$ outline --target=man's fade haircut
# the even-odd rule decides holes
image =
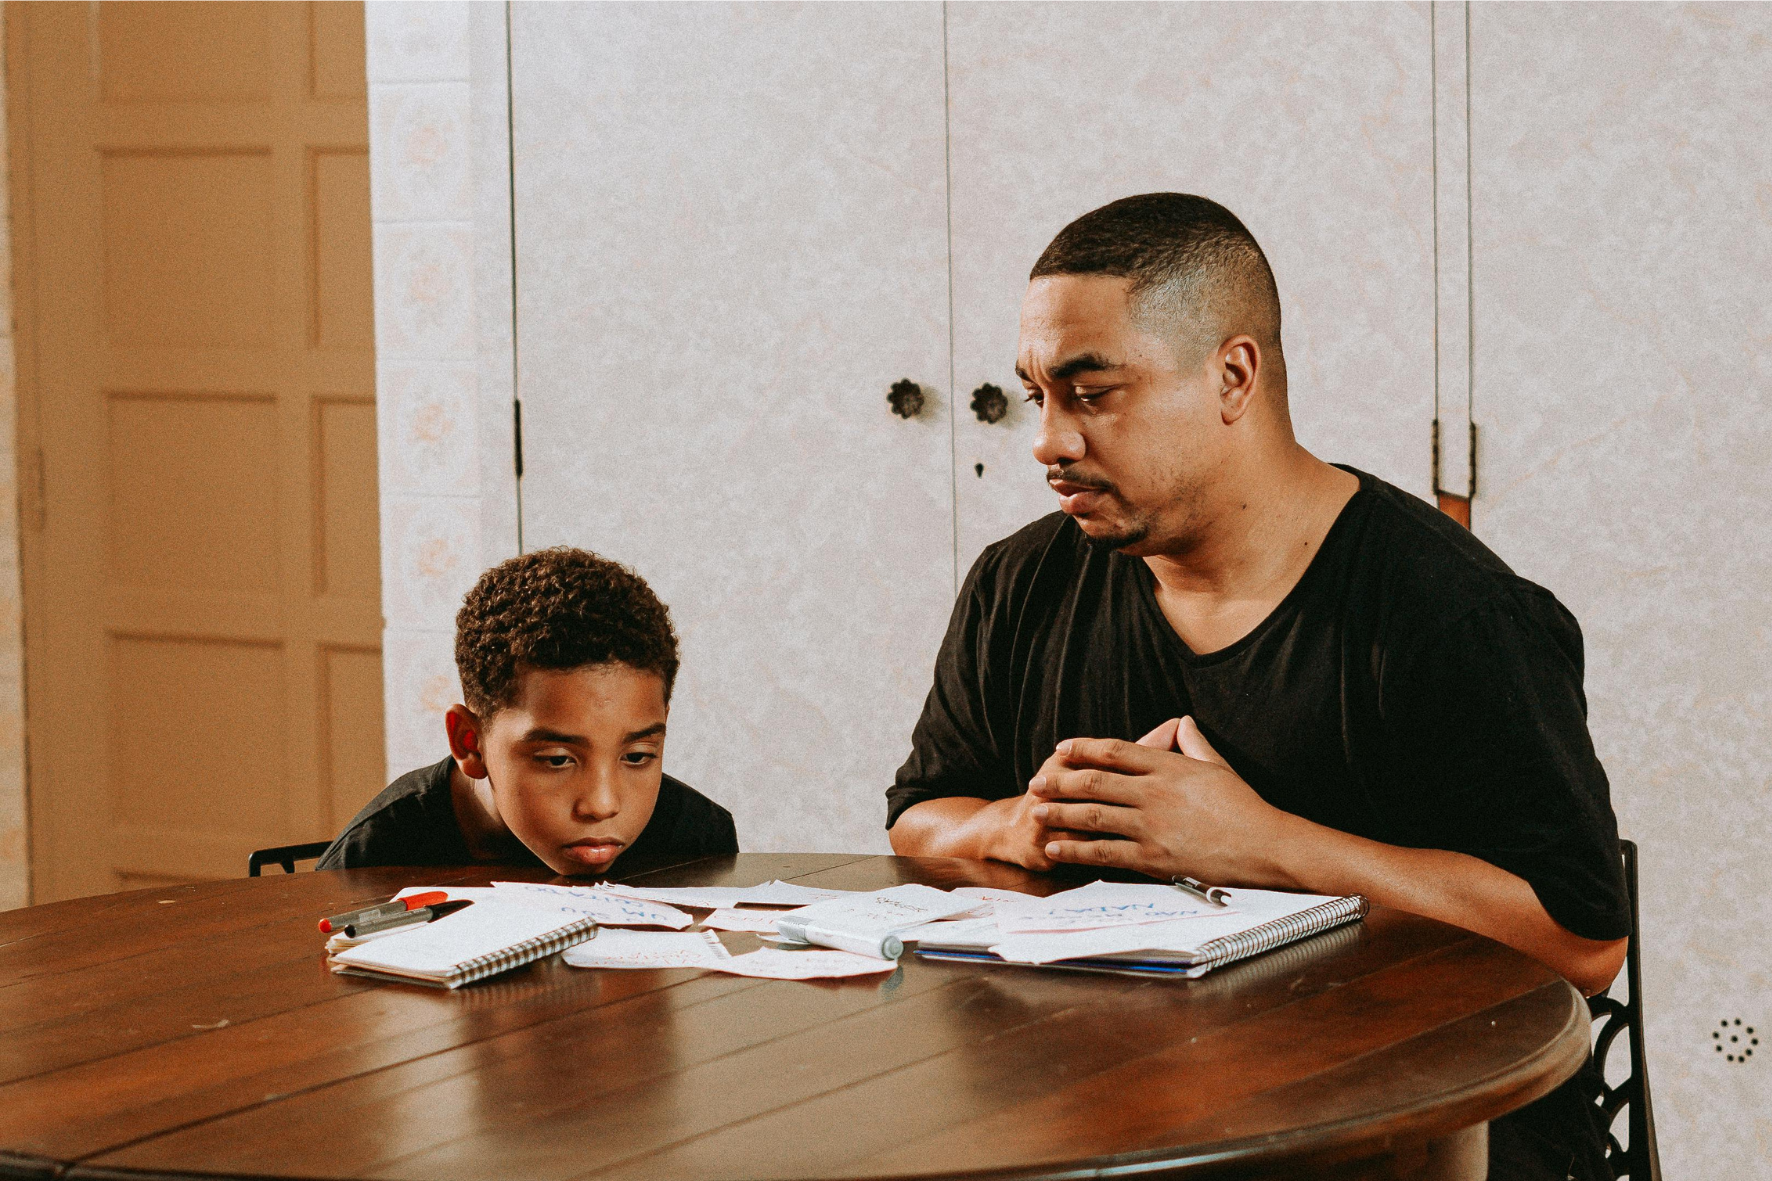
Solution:
[[[1077,218],[1058,233],[1032,268],[1030,280],[1052,275],[1105,275],[1129,279],[1135,315],[1175,339],[1184,358],[1201,355],[1235,333],[1248,332],[1282,375],[1280,302],[1271,267],[1259,244],[1240,220],[1222,205],[1203,197],[1179,193],[1151,193],[1119,199]]]
[[[613,663],[661,676],[668,704],[679,664],[678,642],[668,610],[640,576],[623,565],[582,549],[555,546],[514,557],[486,571],[465,598],[456,618],[455,656],[466,705],[484,720],[515,702],[519,674],[526,669],[566,670]]]

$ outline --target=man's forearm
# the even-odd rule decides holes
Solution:
[[[1541,960],[1589,996],[1605,989],[1616,975],[1624,959],[1627,940],[1595,941],[1572,934],[1550,917],[1527,881],[1474,856],[1442,850],[1403,848],[1330,829],[1290,816],[1282,839],[1272,845],[1267,881],[1259,883],[1327,894],[1361,894],[1373,902],[1441,920],[1487,936]]]
[[[900,815],[888,833],[894,853],[904,856],[945,856],[985,859],[991,857],[996,838],[1015,800],[988,800],[971,797],[950,797],[924,801],[912,806]]]

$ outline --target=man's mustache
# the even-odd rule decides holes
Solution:
[[[1048,468],[1046,478],[1049,484],[1062,482],[1095,491],[1108,492],[1115,491],[1115,487],[1110,481],[1097,477],[1088,476],[1062,466],[1054,468]]]

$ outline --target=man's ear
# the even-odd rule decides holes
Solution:
[[[1251,336],[1240,335],[1229,338],[1219,349],[1221,382],[1220,398],[1222,421],[1227,425],[1235,422],[1245,414],[1254,398],[1261,361],[1259,346]]]
[[[479,718],[464,705],[458,703],[449,708],[445,716],[445,725],[451,754],[464,774],[474,779],[486,779],[489,774],[482,749],[483,729]]]

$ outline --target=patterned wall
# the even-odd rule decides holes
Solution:
[[[387,749],[390,778],[445,754],[440,715],[459,693],[452,655],[453,614],[482,568],[515,552],[515,489],[509,457],[508,305],[481,307],[482,277],[508,292],[508,260],[502,191],[482,201],[474,165],[477,149],[504,158],[502,26],[476,43],[495,47],[496,80],[474,88],[476,62],[469,32],[475,20],[502,20],[502,6],[438,2],[367,4],[367,27],[381,494]],[[500,414],[481,414],[484,400],[499,406]],[[492,208],[492,225],[476,221],[485,207]]]

